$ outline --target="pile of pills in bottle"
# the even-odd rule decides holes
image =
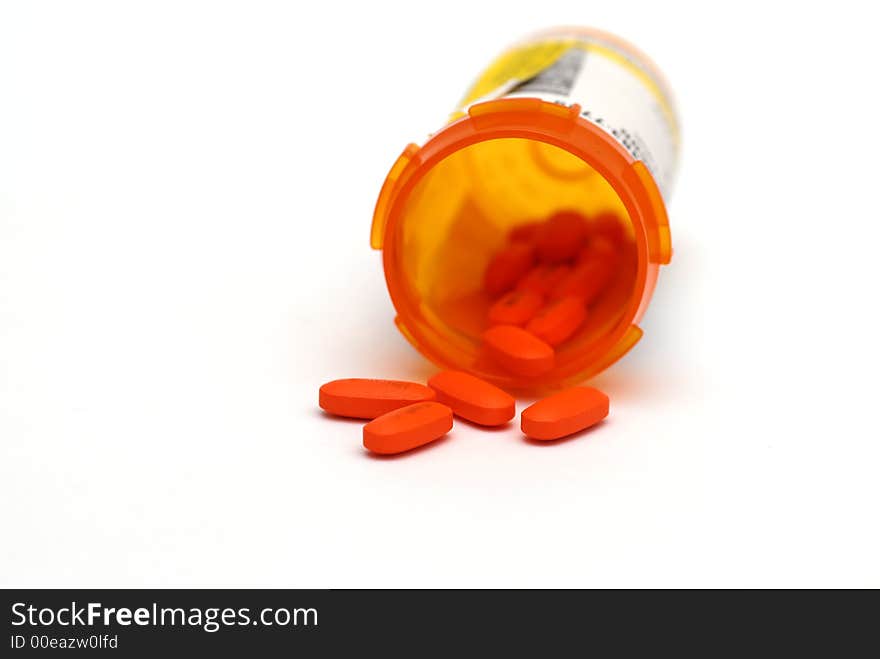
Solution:
[[[570,339],[586,322],[591,305],[609,285],[614,277],[626,238],[623,226],[616,215],[607,212],[588,219],[576,211],[558,211],[544,221],[519,225],[509,233],[506,245],[493,255],[485,271],[482,288],[494,301],[487,313],[489,328],[481,335],[486,352],[499,365],[514,375],[535,377],[554,369],[555,349]]]

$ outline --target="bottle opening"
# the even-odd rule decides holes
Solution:
[[[459,148],[429,168],[413,186],[386,241],[386,271],[402,331],[430,358],[443,366],[461,368],[511,387],[533,388],[583,377],[618,341],[632,323],[634,300],[641,298],[637,230],[617,192],[602,175],[581,158],[557,146],[535,139],[507,137],[482,141]],[[489,357],[481,337],[490,326],[489,311],[501,294],[486,289],[485,274],[492,260],[514,240],[510,233],[525,234],[529,225],[539,225],[563,210],[583,215],[587,225],[601,217],[604,229],[616,236],[612,274],[599,292],[587,304],[587,318],[575,333],[555,347],[555,367],[538,377],[524,378],[508,371]],[[574,256],[560,265],[575,268]]]

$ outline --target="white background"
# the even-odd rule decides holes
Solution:
[[[867,3],[828,3],[541,2],[348,3],[6,2],[0,14],[0,584],[119,586],[880,586],[878,379],[878,122],[876,17]],[[592,25],[617,32],[653,56],[676,90],[684,129],[684,157],[670,206],[675,252],[643,324],[645,337],[633,353],[594,382],[612,398],[612,417],[597,430],[550,447],[527,444],[514,426],[490,433],[459,423],[446,441],[398,459],[373,459],[361,448],[361,423],[326,419],[317,408],[317,388],[326,380],[353,375],[425,379],[433,370],[395,330],[378,254],[367,247],[372,208],[387,169],[405,145],[438,128],[478,70],[509,42],[536,28],[566,23]]]

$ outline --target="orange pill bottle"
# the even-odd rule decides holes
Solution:
[[[420,145],[409,144],[391,168],[379,194],[372,223],[371,245],[383,252],[383,264],[399,330],[425,356],[442,367],[465,370],[507,388],[534,391],[581,382],[608,367],[632,348],[643,335],[638,324],[647,307],[662,265],[669,263],[672,251],[665,199],[669,194],[679,155],[679,126],[670,92],[658,69],[644,55],[618,37],[588,28],[557,28],[529,36],[500,55],[476,80],[447,124]],[[487,311],[494,301],[483,289],[483,277],[490,259],[508,242],[511,231],[562,210],[576,210],[586,217],[613,214],[622,226],[623,241],[613,282],[590,308],[588,319],[576,335],[556,349],[554,368],[533,378],[512,374],[488,357],[479,337],[487,327]]]

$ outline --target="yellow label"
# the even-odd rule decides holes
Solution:
[[[637,160],[643,161],[663,191],[668,191],[676,166],[679,144],[678,124],[669,94],[653,66],[634,49],[613,36],[589,30],[564,30],[538,36],[513,46],[499,56],[480,75],[464,96],[451,120],[460,118],[472,104],[501,98],[534,97],[568,107],[579,106],[581,116],[611,135]]]
[[[570,48],[577,45],[576,39],[559,39],[533,43],[511,48],[496,59],[479,77],[467,92],[457,108],[459,112],[480,98],[489,96],[512,81],[529,79],[551,66]]]

